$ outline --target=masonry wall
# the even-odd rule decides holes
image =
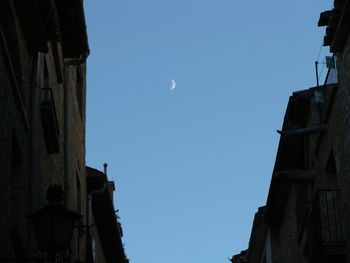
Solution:
[[[294,263],[296,262],[301,263],[308,263],[307,259],[303,255],[303,247],[299,244],[298,239],[298,234],[296,214],[297,193],[297,187],[296,186],[290,188],[288,200],[286,204],[286,207],[283,218],[282,223],[277,229],[271,229],[270,231],[272,254],[273,262]]]
[[[12,4],[5,6],[2,2],[1,7],[4,11],[13,13],[8,17],[2,16],[0,44],[0,155],[0,168],[1,172],[0,177],[0,229],[1,233],[0,238],[0,257],[9,257],[14,256],[10,240],[10,233],[11,229],[15,229],[20,233],[23,240],[28,242],[29,238],[28,232],[29,226],[26,216],[29,211],[28,207],[29,187],[29,163],[30,157],[29,153],[30,145],[29,120],[30,112],[30,88],[31,58],[24,43],[24,38],[23,33],[18,26],[18,20]],[[19,69],[11,68],[11,63],[16,61],[21,63]],[[5,21],[7,24],[8,28],[2,28]],[[13,51],[13,58],[10,57],[10,51]],[[12,29],[14,34],[8,34]]]
[[[66,185],[67,191],[67,207],[71,210],[78,212],[84,216],[78,224],[86,225],[85,217],[86,211],[86,195],[87,197],[86,186],[85,159],[85,96],[86,92],[85,69],[85,65],[80,66],[70,65],[66,62],[67,67],[66,76],[68,88],[68,102],[66,106],[68,109],[69,115],[67,123],[68,127],[68,136],[67,140],[68,154],[68,172]],[[75,231],[72,243],[72,249],[76,249],[79,248],[79,253],[75,252],[76,260],[83,260],[85,255],[85,246],[86,228],[83,228],[83,231]],[[82,83],[80,85],[78,80],[77,79],[79,73],[83,79],[81,79]],[[81,100],[82,106],[80,110],[78,100]],[[79,88],[82,92],[77,92]],[[79,99],[79,94],[81,95]]]
[[[34,80],[33,71],[36,54],[30,52],[18,17],[12,1],[3,1],[0,6],[10,3],[6,12],[9,16],[6,21],[0,19],[0,167],[1,171],[0,178],[0,258],[15,258],[10,236],[11,229],[16,229],[30,257],[37,254],[31,225],[26,215],[46,205],[46,191],[50,185],[57,184],[62,185],[66,193],[65,203],[67,208],[83,215],[80,225],[84,225],[86,206],[85,141],[85,126],[86,66],[82,61],[64,59],[62,52],[58,53],[63,75],[63,82],[59,83],[57,75],[57,57],[53,56],[52,43],[48,41],[48,52],[41,55],[40,79],[38,87],[33,86]],[[33,93],[36,88],[41,89],[45,84],[44,64],[46,64],[49,87],[52,88],[59,129],[59,153],[48,153],[44,137],[43,124],[40,117],[40,105],[33,103]],[[72,259],[83,261],[85,254],[85,228],[75,229],[71,252]],[[35,145],[31,142],[34,136]],[[33,185],[33,177],[37,178]],[[76,75],[79,70],[79,79]],[[57,44],[60,51],[60,43]]]
[[[314,184],[309,189],[309,209],[312,209],[312,203],[319,189],[340,189],[340,198],[339,211],[341,211],[339,221],[345,234],[345,239],[350,241],[350,228],[348,223],[350,219],[350,164],[349,160],[350,154],[350,42],[348,38],[347,44],[342,54],[337,54],[338,64],[338,78],[339,82],[338,86],[335,90],[333,101],[331,105],[330,112],[326,125],[326,129],[322,136],[318,134],[309,135],[310,145],[310,167],[316,176]],[[299,184],[293,184],[290,188],[285,214],[280,227],[275,232],[271,234],[273,259],[277,262],[310,262],[308,258],[303,255],[307,255],[307,243],[308,233],[306,225],[300,242],[297,237],[298,231],[296,217],[296,209]],[[334,173],[327,171],[327,166],[332,158],[334,158],[335,166]],[[312,116],[312,111],[309,120],[311,126],[317,124]],[[348,241],[346,252],[348,256],[350,253],[350,246]],[[346,262],[350,262],[350,257],[347,256]]]
[[[350,154],[350,41],[349,38],[342,54],[337,54],[338,62],[338,77],[339,83],[333,106],[327,127],[327,131],[323,139],[316,168],[319,172],[324,172],[327,162],[332,151],[333,150],[337,173],[337,186],[340,190],[340,194],[341,200],[340,209],[342,212],[342,218],[346,239],[350,241],[350,228],[349,224],[350,216],[350,164],[349,160]],[[321,176],[316,183],[324,187],[324,182]],[[349,242],[346,254],[350,254]],[[350,262],[350,257],[348,256],[346,262]]]

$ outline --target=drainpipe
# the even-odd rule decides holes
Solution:
[[[91,228],[92,217],[91,214],[92,216],[91,210],[92,212],[92,200],[94,195],[100,194],[105,192],[107,188],[107,184],[105,182],[103,186],[103,187],[94,191],[88,193],[87,196],[87,213],[86,217],[87,223],[86,221],[87,227]]]
[[[107,182],[105,182],[102,188],[92,191],[87,194],[86,216],[86,218],[87,236],[86,243],[86,260],[88,263],[88,253],[89,249],[91,249],[92,242],[91,238],[92,218],[92,204],[93,196],[96,195],[100,194],[105,192],[108,188]],[[102,166],[104,166],[104,173],[107,177],[107,165],[106,163]]]
[[[91,248],[92,244],[91,236],[92,237],[91,229],[92,227],[92,200],[94,195],[100,194],[105,192],[107,188],[107,184],[105,182],[103,186],[103,187],[94,191],[88,193],[87,196],[86,215],[86,226],[87,230],[86,249],[86,260],[88,263],[88,252]]]
[[[28,203],[29,213],[33,213],[34,211],[38,209],[39,193],[39,168],[38,155],[39,153],[38,136],[40,121],[40,107],[41,87],[40,83],[41,77],[42,60],[43,58],[42,53],[39,52],[33,56],[32,74],[31,91],[31,105],[30,128],[30,150],[29,184],[29,194]],[[33,250],[33,238],[30,224],[28,224],[28,228],[27,247]]]
[[[70,119],[70,99],[71,97],[69,83],[69,74],[70,66],[79,65],[86,61],[81,57],[77,59],[65,59],[63,69],[63,84],[64,96],[63,100],[64,114],[64,147],[63,145],[64,151],[63,155],[64,161],[64,206],[68,209],[72,209],[70,206],[73,204],[70,202],[72,182],[71,169],[71,158],[70,154],[71,142],[70,144],[71,137],[70,132],[71,134]]]
[[[41,77],[42,57],[42,53],[38,52],[34,57],[33,62],[32,80],[31,97],[31,112],[30,135],[30,178],[29,182],[30,194],[30,198],[29,211],[34,212],[38,208],[39,192],[39,178],[38,159],[39,149],[38,136],[40,120],[40,107],[41,87],[40,83]]]
[[[69,145],[70,145],[69,140],[70,140],[69,131],[69,106],[69,89],[68,85],[69,69],[70,64],[65,62],[64,65],[64,78],[63,82],[64,96],[64,191],[65,195],[64,202],[66,208],[70,208],[68,207],[69,201],[68,203],[70,189],[71,187],[71,183],[69,174],[70,166]]]
[[[69,101],[70,101],[69,78],[69,72],[70,66],[75,65],[79,65],[85,62],[81,57],[77,59],[65,59],[64,68],[64,79],[63,84],[64,88],[64,181],[65,195],[64,202],[66,208],[70,208],[70,204],[69,199],[71,190],[72,178],[70,174],[70,166],[71,162],[70,151],[70,126],[69,122],[70,112]]]

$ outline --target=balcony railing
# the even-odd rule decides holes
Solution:
[[[338,260],[342,260],[345,255],[345,241],[342,222],[340,214],[339,201],[339,197],[340,191],[332,189],[333,190],[318,190],[317,194],[314,200],[309,223],[308,228],[308,253],[311,258],[311,262],[338,262]]]

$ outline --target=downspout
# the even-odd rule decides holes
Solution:
[[[39,147],[38,138],[40,119],[40,107],[41,87],[40,82],[41,78],[42,58],[42,53],[38,52],[34,57],[33,62],[32,80],[31,97],[31,106],[30,141],[30,178],[29,182],[30,194],[30,198],[29,211],[34,212],[38,208],[39,194],[39,174],[38,161]]]
[[[38,134],[39,130],[40,118],[40,104],[41,88],[40,81],[42,63],[42,53],[38,52],[33,57],[31,89],[31,105],[30,128],[30,146],[29,181],[29,190],[28,207],[29,213],[33,213],[38,208],[39,196],[39,161],[38,163],[39,155]],[[33,250],[33,238],[30,224],[28,224],[28,232],[27,247]]]
[[[65,207],[68,208],[69,202],[69,196],[71,185],[69,173],[70,163],[69,149],[70,141],[69,130],[70,132],[69,121],[69,89],[68,85],[69,69],[70,64],[65,62],[64,65],[64,78],[63,82],[64,96],[64,194],[65,192],[64,201]]]
[[[108,184],[104,183],[103,187],[94,191],[88,193],[87,196],[86,215],[86,226],[87,230],[86,249],[86,262],[90,262],[88,260],[88,256],[89,256],[88,252],[92,250],[92,238],[91,240],[92,234],[92,230],[91,232],[92,224],[92,204],[93,196],[99,194],[104,193],[107,189],[107,185]]]
[[[70,149],[69,151],[70,145],[70,126],[69,122],[70,112],[69,102],[70,98],[69,81],[69,72],[70,66],[75,65],[79,65],[85,62],[81,57],[77,59],[65,59],[64,68],[64,78],[63,82],[64,90],[64,183],[65,195],[64,202],[66,208],[70,208],[70,204],[69,200],[71,189],[72,179],[70,175]]]
[[[93,195],[95,195],[103,193],[107,190],[108,187],[107,182],[104,182],[103,187],[99,189],[97,189],[88,193],[87,196],[87,209],[86,224],[89,229],[91,228],[91,224],[92,218],[91,216],[92,202]],[[107,175],[107,165],[105,162],[104,167],[104,174]]]
[[[108,188],[107,182],[104,182],[103,187],[99,189],[92,191],[87,194],[86,217],[87,238],[86,241],[86,262],[89,262],[89,252],[90,250],[92,254],[92,238],[91,240],[92,234],[92,230],[91,232],[92,224],[92,204],[93,196],[99,194],[104,193]],[[104,173],[107,177],[107,165],[105,162],[104,167]]]
[[[64,138],[63,145],[64,173],[64,206],[68,209],[72,209],[72,203],[70,202],[71,198],[72,185],[71,166],[71,157],[70,153],[71,143],[71,138],[70,115],[71,117],[70,110],[70,100],[71,96],[70,91],[70,86],[69,76],[70,66],[75,65],[79,65],[85,62],[81,57],[77,59],[65,59],[63,67],[63,90],[64,94],[63,98],[64,118]]]

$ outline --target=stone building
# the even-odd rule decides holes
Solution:
[[[92,227],[87,215],[88,207],[89,186],[87,181],[85,155],[86,60],[89,54],[89,48],[82,0],[0,0],[0,171],[0,261],[36,261],[42,261],[43,257],[48,257],[47,252],[41,253],[32,225],[28,217],[46,205],[46,192],[51,185],[60,185],[63,189],[63,207],[80,215],[73,232],[73,236],[67,250],[54,255],[59,262],[84,261],[95,262],[94,258],[89,257],[90,239],[89,232]],[[114,222],[109,224],[119,240],[120,236],[115,230],[115,221],[108,219]],[[112,209],[111,200],[105,197],[108,209]],[[115,243],[115,249],[121,249],[119,243]],[[102,262],[112,262],[107,256]],[[126,261],[124,253],[119,262]]]
[[[90,202],[88,210],[92,220],[87,224],[92,226],[88,233],[90,242],[89,241],[88,255],[90,258],[90,262],[128,262],[124,250],[121,238],[122,238],[123,234],[122,228],[120,222],[118,222],[116,214],[119,210],[115,210],[113,203],[113,193],[115,189],[114,182],[108,181],[106,167],[104,172],[88,167],[87,168],[87,176],[88,202]]]
[[[231,259],[228,259],[233,263],[246,263],[247,261],[247,251],[249,250],[244,250],[239,253],[240,254],[233,255]]]
[[[327,26],[324,45],[329,46],[334,55],[333,60],[337,63],[329,65],[329,70],[323,85],[295,92],[290,96],[284,119],[278,148],[265,209],[259,209],[254,220],[248,251],[248,263],[273,262],[284,263],[301,262],[313,262],[335,263],[350,262],[350,229],[349,225],[350,211],[350,164],[349,160],[350,152],[350,44],[349,36],[350,0],[336,0],[332,10],[321,13],[319,26]]]

